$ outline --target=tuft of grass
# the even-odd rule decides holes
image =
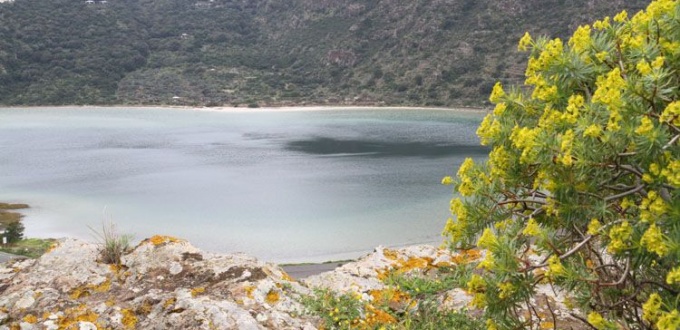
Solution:
[[[100,245],[101,245],[100,252],[101,261],[107,264],[111,264],[120,265],[122,256],[130,250],[130,244],[132,239],[132,235],[119,233],[119,232],[115,223],[109,220],[104,220],[100,232],[89,226],[88,227],[95,235]]]

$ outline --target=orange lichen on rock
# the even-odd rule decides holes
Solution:
[[[274,290],[270,290],[266,296],[266,302],[270,304],[274,304],[280,300],[280,296],[278,292]]]
[[[31,314],[28,314],[23,317],[23,321],[32,324],[34,324],[38,322],[38,318],[35,316]]]
[[[163,244],[180,242],[183,241],[179,239],[171,236],[159,235],[155,235],[150,238],[142,242],[149,242],[155,246],[157,246]]]
[[[423,258],[417,257],[412,257],[407,260],[400,263],[399,270],[404,273],[408,272],[415,269],[424,269],[428,268],[432,266],[432,259],[428,257]]]
[[[463,265],[480,259],[481,257],[481,253],[479,250],[475,249],[469,249],[467,250],[463,250],[461,251],[456,255],[452,258],[453,263],[460,265]]]

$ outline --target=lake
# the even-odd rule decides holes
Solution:
[[[369,252],[379,245],[390,246],[441,242],[441,231],[449,214],[448,205],[452,196],[451,187],[439,184],[443,176],[454,174],[465,157],[484,158],[489,150],[479,146],[475,131],[484,114],[470,111],[385,109],[327,109],[296,111],[281,109],[252,109],[216,111],[168,108],[132,108],[60,107],[56,108],[0,108],[0,201],[29,203],[31,207],[24,220],[28,237],[74,237],[95,240],[91,228],[100,228],[103,220],[113,220],[121,232],[130,233],[138,240],[158,234],[180,237],[205,250],[217,252],[244,252],[272,262],[313,262],[353,258]]]

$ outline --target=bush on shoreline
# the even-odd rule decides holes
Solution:
[[[479,165],[468,158],[458,170],[457,179],[445,178],[443,183],[452,183],[462,197],[451,200],[452,218],[443,230],[453,248],[476,246],[491,251],[479,265],[480,274],[472,277],[467,287],[475,293],[474,306],[485,309],[488,329],[536,328],[540,315],[520,315],[520,309],[535,305],[531,300],[537,284],[549,283],[565,290],[570,296],[564,304],[579,307],[583,313],[575,316],[596,329],[680,329],[680,221],[680,148],[678,144],[680,137],[680,5],[677,1],[659,0],[651,2],[647,9],[629,17],[626,12],[579,27],[566,43],[559,39],[533,38],[527,33],[519,42],[519,49],[530,53],[524,86],[504,89],[499,83],[494,87],[490,99],[496,106],[479,127],[478,133],[483,143],[492,148],[487,162]]]

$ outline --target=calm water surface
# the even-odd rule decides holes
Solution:
[[[142,239],[158,233],[186,238],[199,248],[219,252],[246,252],[267,261],[282,262],[318,261],[358,257],[379,245],[393,246],[441,241],[440,233],[447,217],[451,188],[439,184],[442,177],[454,173],[465,157],[484,157],[488,151],[480,147],[474,132],[482,117],[480,113],[430,110],[327,110],[311,111],[255,110],[231,112],[144,108],[0,108],[0,200],[26,202],[32,205],[25,219],[27,235],[33,237],[77,237],[94,240],[89,227],[100,227],[103,220],[111,218],[121,230]]]

